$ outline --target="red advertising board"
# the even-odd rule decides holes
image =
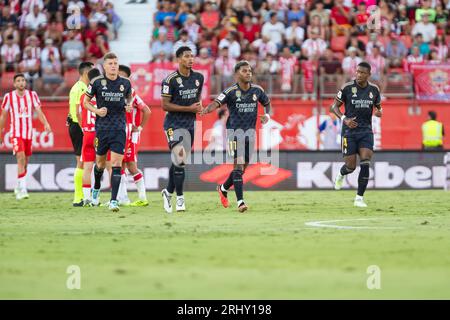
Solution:
[[[417,99],[421,100],[434,101],[450,102],[450,64],[418,64],[410,66],[413,74],[415,90]]]
[[[328,115],[317,116],[319,110],[316,103],[292,100],[273,100],[273,107],[274,113],[269,123],[260,132],[260,147],[266,149],[276,146],[281,150],[318,150],[317,140],[318,126]],[[374,120],[375,144],[377,149],[389,150],[396,149],[421,149],[421,125],[427,118],[428,111],[433,110],[437,112],[438,120],[443,122],[445,130],[450,131],[450,103],[421,103],[420,108],[420,113],[412,112],[411,102],[406,100],[387,100],[383,105],[383,118]],[[43,109],[53,129],[51,134],[45,133],[35,114],[34,121],[35,129],[33,143],[34,151],[73,151],[66,126],[68,107],[68,102],[43,102]],[[140,151],[167,151],[167,143],[162,127],[165,115],[159,103],[154,104],[150,103],[152,114],[148,124],[142,133],[141,138]],[[195,150],[208,145],[209,132],[217,118],[217,114],[213,113],[202,117],[197,117]],[[11,148],[11,142],[9,138],[9,115],[5,133],[5,142],[0,148],[0,152]],[[450,149],[450,138],[444,137],[445,148]],[[326,110],[332,101],[326,101],[323,105]],[[258,122],[257,129],[262,128]]]
[[[161,83],[168,75],[177,69],[177,63],[168,62],[166,63],[155,63],[135,64],[131,64],[132,72],[131,80],[134,88],[141,98],[152,104],[160,103],[161,99]],[[206,101],[209,99],[210,91],[210,67],[200,66],[194,66],[194,70],[203,74],[204,78],[204,83],[202,91],[202,101]]]

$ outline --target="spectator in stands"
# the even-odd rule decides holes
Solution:
[[[237,60],[240,57],[241,53],[241,47],[238,41],[237,40],[237,35],[235,32],[232,32],[228,33],[227,37],[221,40],[219,44],[219,49],[221,49],[225,47],[228,47],[229,51],[229,55],[233,58]]]
[[[25,77],[29,83],[31,88],[33,88],[33,82],[37,80],[38,80],[39,76],[40,66],[40,59],[33,57],[33,50],[31,47],[27,47],[24,49],[24,53],[23,60],[20,62],[19,67],[19,72],[24,73]]]
[[[159,52],[158,56],[153,56],[153,61],[151,62],[162,64],[167,64],[168,69],[169,68],[172,68],[172,63],[168,56],[167,57],[166,53],[161,51],[162,52]]]
[[[420,64],[424,62],[424,60],[423,56],[420,52],[420,47],[416,45],[413,45],[411,49],[411,54],[407,56],[407,57],[404,63],[404,69],[407,73],[408,72],[412,69],[410,68],[412,64]]]
[[[187,17],[186,22],[184,26],[184,30],[188,31],[189,37],[189,38],[193,43],[197,43],[198,41],[200,30],[200,26],[196,23],[196,19],[195,15],[191,14],[190,13]]]
[[[305,41],[304,42],[302,46],[302,53],[304,57],[314,56],[317,59],[324,54],[327,47],[327,46],[326,42],[322,39],[319,38],[319,34],[315,30],[311,31],[311,38],[310,38]]]
[[[248,49],[243,52],[243,60],[248,61],[253,70],[256,70],[258,63],[258,57],[257,53],[252,50]]]
[[[307,28],[307,32],[308,38],[311,38],[311,33],[313,30],[317,33],[319,34],[319,38],[326,40],[328,36],[326,30],[326,28],[322,26],[320,19],[321,18],[317,15],[313,16]]]
[[[439,0],[436,4],[436,17],[435,21],[436,21],[437,28],[443,31],[443,33],[445,33],[448,23],[449,14],[448,10],[444,10],[443,5]],[[450,3],[450,1],[447,0],[448,3]]]
[[[162,7],[156,12],[154,16],[154,20],[155,26],[162,25],[166,17],[170,17],[173,22],[177,13],[173,11],[172,10],[171,2],[168,0],[164,0],[162,3]]]
[[[96,37],[95,42],[88,41],[87,44],[86,48],[87,54],[88,59],[101,59],[109,50],[109,46],[107,42],[106,41],[104,36],[100,34],[99,33]]]
[[[243,23],[239,24],[237,29],[240,34],[241,39],[243,39],[243,44],[244,46],[248,44],[253,42],[260,37],[260,35],[261,29],[259,25],[255,23],[254,24],[251,17],[249,14],[245,14],[243,18]]]
[[[228,49],[229,48],[225,47],[220,50],[220,55],[216,60],[214,65],[215,67],[215,74],[219,75],[222,83],[222,88],[228,87],[233,81],[234,71],[234,67],[237,61],[229,55]]]
[[[294,43],[300,48],[302,44],[305,36],[305,32],[304,30],[299,24],[297,20],[293,20],[288,28],[286,28],[285,34],[285,38],[288,43],[290,39]]]
[[[269,37],[271,41],[277,45],[278,49],[280,49],[283,43],[283,36],[285,32],[285,27],[283,23],[278,21],[277,19],[277,15],[274,11],[270,15],[270,21],[267,22],[263,25],[262,30],[262,35],[265,36]]]
[[[428,14],[429,21],[434,22],[436,18],[436,10],[432,8],[431,7],[431,0],[422,0],[421,3],[421,7],[415,10],[415,21],[417,22],[421,22],[424,16],[424,14]]]
[[[443,62],[439,58],[437,50],[433,49],[431,49],[430,54],[428,56],[427,61],[428,59],[427,63],[432,64],[439,64]]]
[[[321,77],[327,82],[332,82],[336,83],[336,88],[339,88],[341,85],[342,70],[341,63],[334,55],[333,51],[329,48],[325,51],[325,55],[319,59],[319,72]]]
[[[390,41],[387,45],[386,50],[386,55],[389,67],[401,67],[403,62],[403,60],[406,56],[408,52],[407,48],[406,47],[400,39],[396,35],[392,35]]]
[[[51,38],[57,47],[61,46],[63,40],[63,36],[62,34],[64,30],[64,26],[58,23],[55,18],[55,19],[51,20],[49,24],[47,25],[47,29],[44,34],[44,39],[46,39]]]
[[[4,29],[9,23],[12,23],[13,25],[17,25],[17,19],[16,15],[12,14],[9,6],[5,6],[1,11],[0,20],[0,30]]]
[[[214,60],[211,56],[209,52],[208,48],[204,47],[205,48],[201,48],[199,52],[199,56],[197,56],[194,63],[202,66],[208,66],[212,67],[214,64]]]
[[[39,38],[36,35],[32,34],[25,40],[25,46],[26,46],[30,47],[32,53],[32,57],[40,60],[41,56],[41,50]]]
[[[15,24],[11,22],[9,23],[8,23],[6,28],[3,32],[3,40],[7,38],[10,35],[14,36],[13,37],[13,42],[16,44],[20,45],[20,34]]]
[[[179,48],[183,46],[188,46],[191,50],[195,57],[196,53],[197,55],[197,50],[196,46],[189,38],[188,32],[186,30],[182,30],[180,33],[180,39],[174,44],[172,53],[173,53],[174,56],[175,54],[178,49]]]
[[[285,46],[279,59],[280,73],[281,79],[281,90],[284,92],[291,92],[295,80],[296,82],[295,76],[299,71],[299,65],[297,57],[290,51],[289,47]]]
[[[358,39],[358,35],[357,33],[353,33],[348,41],[347,40],[346,46],[346,50],[347,50],[351,47],[355,47],[353,48],[357,49],[357,55],[361,57],[364,57],[365,55],[366,46],[363,41],[362,41]]]
[[[177,28],[175,27],[171,17],[166,17],[164,20],[163,25],[159,27],[155,27],[153,34],[153,39],[158,39],[159,35],[160,32],[165,33],[166,37],[167,40],[171,42],[175,42],[177,41],[179,37],[179,33]]]
[[[423,13],[422,15],[422,19],[421,21],[416,23],[413,28],[412,31],[412,35],[414,36],[420,33],[423,37],[423,41],[427,43],[431,42],[436,38],[437,32],[436,26],[432,23],[430,22],[429,15],[428,13]]]
[[[42,12],[38,4],[33,6],[33,11],[28,14],[25,19],[25,28],[29,30],[34,30],[38,32],[38,34],[44,33],[43,32],[47,24],[47,19],[46,15]]]
[[[439,60],[443,62],[447,62],[449,55],[449,47],[447,43],[446,44],[446,39],[445,34],[442,34],[437,36],[432,47],[432,49],[437,51],[437,55]]]
[[[379,86],[382,100],[386,99],[383,95],[387,84],[386,73],[386,62],[385,58],[381,55],[381,51],[379,47],[375,46],[372,49],[372,54],[366,56],[366,60],[371,66],[371,80]]]
[[[91,43],[94,43],[96,38],[99,34],[103,35],[107,40],[108,38],[108,34],[107,30],[103,25],[98,23],[98,20],[94,19],[90,19],[89,22],[89,27],[88,29],[84,31],[84,35],[83,35],[86,42],[86,45],[88,45],[87,40],[89,39]]]
[[[158,57],[161,52],[163,52],[169,59],[173,50],[173,44],[171,41],[167,40],[166,35],[165,33],[160,31],[159,35],[157,40],[152,41],[151,45],[151,49],[152,57],[154,58]]]
[[[280,65],[279,61],[275,59],[275,56],[269,53],[266,57],[265,60],[260,61],[257,66],[257,72],[258,74],[269,75],[269,74],[276,75],[280,70]]]
[[[253,42],[251,46],[255,49],[257,50],[259,58],[261,60],[265,59],[268,54],[275,55],[277,54],[278,50],[276,44],[272,41],[271,41],[269,36],[264,36],[263,34],[262,38],[258,39]]]
[[[0,51],[1,61],[1,69],[2,73],[7,71],[12,72],[17,72],[18,67],[18,63],[20,60],[20,49],[18,45],[14,43],[14,39],[12,35],[8,35],[5,42],[2,46]]]
[[[297,1],[290,1],[290,4],[289,9],[287,12],[287,25],[291,25],[292,21],[298,21],[300,26],[304,26],[306,23],[306,15],[305,10],[304,10],[300,7],[300,3]]]
[[[189,3],[185,1],[182,1],[179,6],[179,8],[177,14],[174,19],[175,19],[175,21],[179,26],[183,26],[184,25],[186,20],[187,20],[188,15],[192,14],[192,4]]]
[[[366,55],[372,55],[372,51],[373,47],[377,46],[382,54],[385,50],[383,43],[380,41],[377,33],[371,33],[369,37],[369,40],[366,46]]]
[[[406,35],[410,35],[411,33],[411,25],[410,20],[408,16],[407,10],[405,5],[399,5],[398,8],[398,12],[396,18],[394,19],[395,23],[395,29],[397,34]]]
[[[347,56],[343,59],[342,63],[343,77],[343,82],[347,82],[355,77],[357,65],[362,62],[362,58],[358,56],[358,50],[354,47],[350,47],[347,51]]]
[[[85,48],[83,42],[75,38],[76,34],[74,30],[70,30],[67,34],[67,40],[63,44],[61,50],[63,58],[63,65],[65,70],[77,68],[84,58],[85,52]]]
[[[101,2],[95,2],[93,5],[92,10],[89,17],[90,19],[94,19],[95,20],[99,23],[105,26],[106,26],[108,22],[108,18],[106,13],[106,9],[103,6]]]
[[[415,35],[413,45],[419,47],[420,51],[420,54],[424,56],[429,54],[430,50],[430,48],[429,44],[423,41],[423,37],[421,33],[419,33]]]
[[[218,26],[220,21],[220,15],[215,5],[210,1],[206,1],[204,6],[204,10],[200,15],[200,22],[202,26],[202,27],[206,29],[206,31],[211,31],[215,30]]]
[[[355,26],[354,28],[356,33],[365,35],[367,30],[367,23],[369,18],[369,14],[367,12],[366,2],[362,1],[358,3],[356,15],[355,18]]]
[[[108,19],[108,23],[112,25],[113,32],[113,40],[116,40],[118,37],[118,31],[122,25],[123,24],[122,20],[115,10],[112,2],[107,2],[106,7],[106,12]]]
[[[312,17],[317,15],[321,18],[320,19],[322,26],[328,28],[328,27],[330,23],[330,14],[329,10],[325,10],[324,8],[324,4],[321,0],[317,0],[314,5],[314,9],[309,13],[309,19],[312,20]]]
[[[53,43],[51,39],[46,39],[46,46],[43,50],[41,55],[42,79],[44,87],[48,92],[52,92],[63,82],[62,73],[62,66],[59,58],[59,54],[56,48],[52,47]]]
[[[352,17],[350,9],[344,5],[344,0],[335,0],[335,5],[331,10],[332,32],[332,36],[339,36],[343,35],[348,36],[350,33],[351,25],[351,21]]]

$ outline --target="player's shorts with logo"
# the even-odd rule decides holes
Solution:
[[[84,131],[83,136],[83,140],[81,156],[81,161],[86,162],[94,162],[96,158],[96,151],[95,147],[96,135],[95,131],[89,132]]]
[[[342,148],[342,152],[344,156],[352,155],[358,153],[359,149],[364,148],[368,149],[373,150],[374,142],[374,137],[372,132],[364,132],[366,133],[361,133],[343,134],[341,144]]]
[[[24,152],[27,157],[32,155],[32,139],[24,139],[20,137],[11,137],[11,139],[13,147],[13,153],[14,155],[20,152]]]
[[[102,156],[107,154],[108,150],[123,155],[125,151],[126,141],[126,130],[98,130],[96,133],[96,154]]]
[[[170,151],[176,144],[182,143],[183,147],[187,150],[191,150],[194,142],[194,129],[185,129],[181,128],[175,129],[171,127],[164,129]]]
[[[242,135],[233,135],[229,134],[231,135],[227,135],[227,149],[229,156],[233,157],[235,160],[239,158],[244,159],[245,163],[249,163],[253,156],[255,149],[254,150],[256,138],[246,135],[240,136]]]
[[[137,162],[137,151],[138,147],[137,144],[132,142],[130,138],[128,141],[127,139],[127,144],[124,155],[123,162],[126,163],[133,162]]]

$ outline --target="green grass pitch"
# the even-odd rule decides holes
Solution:
[[[359,209],[352,206],[354,191],[245,192],[250,211],[240,215],[234,207],[234,195],[229,195],[233,208],[223,209],[215,192],[186,192],[187,213],[168,215],[164,213],[159,193],[149,193],[150,208],[122,208],[119,213],[111,213],[105,208],[72,208],[70,193],[31,193],[30,199],[18,203],[11,193],[0,193],[0,298],[17,299],[27,298],[34,299],[234,299],[364,299],[421,298],[450,299],[450,194],[443,191],[368,191],[366,197],[369,209]],[[76,265],[80,268],[81,290],[69,290],[66,285],[69,265]],[[367,268],[373,264],[379,267],[380,289],[369,290],[367,286],[368,275]],[[320,223],[310,227],[306,222],[341,220]]]

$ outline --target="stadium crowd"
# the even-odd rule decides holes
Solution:
[[[449,61],[449,18],[450,0],[270,0],[214,0],[202,1],[194,0],[174,1],[164,0],[158,2],[158,10],[154,16],[154,31],[150,46],[154,62],[170,61],[174,56],[176,49],[183,45],[189,45],[194,52],[198,52],[197,63],[204,65],[210,65],[213,73],[225,80],[231,81],[234,65],[238,59],[247,59],[258,74],[277,75],[283,92],[290,92],[295,75],[301,74],[303,79],[303,90],[314,98],[312,82],[315,75],[320,75],[326,80],[333,81],[339,86],[353,75],[357,64],[364,59],[372,65],[372,80],[378,83],[383,91],[386,84],[385,78],[388,71],[407,72],[411,63],[440,63]]]
[[[80,62],[87,60],[97,63],[109,49],[109,41],[116,39],[122,21],[114,10],[113,2],[102,0],[71,1],[67,0],[0,0],[0,58],[2,78],[9,82],[14,72],[22,72],[35,90],[51,95],[68,89],[63,79],[72,71],[74,77],[79,77],[76,69]]]

